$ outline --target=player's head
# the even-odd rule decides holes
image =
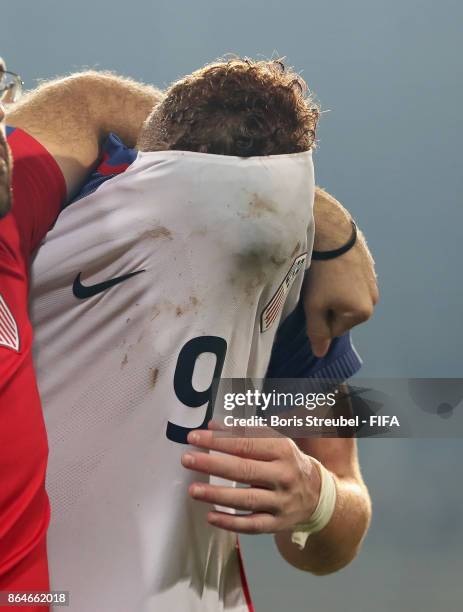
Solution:
[[[148,151],[176,149],[245,157],[303,152],[310,149],[314,143],[319,110],[309,93],[305,81],[280,60],[270,61],[254,61],[247,59],[232,59],[209,64],[176,82],[167,90],[165,98],[153,111],[145,123],[138,145],[141,150]]]
[[[4,111],[2,105],[2,84],[4,73],[6,69],[3,59],[0,56],[0,218],[4,216],[7,213],[11,206],[11,188],[10,184],[11,160],[8,146],[7,145],[5,136],[4,119]]]

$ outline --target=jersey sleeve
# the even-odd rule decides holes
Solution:
[[[13,192],[13,204],[11,213],[15,219],[19,234],[23,256],[28,259],[33,251],[37,248],[49,229],[54,223],[59,213],[66,196],[66,186],[63,174],[53,156],[36,140],[28,134],[18,128],[7,127],[7,139],[13,158],[12,188]]]
[[[102,157],[99,164],[95,170],[88,178],[78,195],[74,198],[73,203],[89,195],[98,189],[101,185],[115,176],[125,171],[133,162],[137,156],[137,151],[126,146],[115,133],[110,133],[103,144],[102,151]]]
[[[306,332],[306,318],[301,300],[295,309],[280,326],[275,340],[267,373],[267,378],[332,378],[341,382],[351,377],[360,369],[362,362],[352,343],[349,333],[334,339],[327,354],[321,358],[316,357],[312,351],[309,339]]]

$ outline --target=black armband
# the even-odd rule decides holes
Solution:
[[[312,260],[328,260],[336,258],[342,255],[351,249],[355,245],[357,238],[357,227],[354,221],[351,218],[352,229],[353,227],[352,234],[348,242],[344,245],[336,249],[327,251],[318,251],[314,250],[312,253]]]

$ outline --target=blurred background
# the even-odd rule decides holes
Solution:
[[[173,80],[228,52],[260,58],[283,55],[304,77],[326,111],[320,123],[319,144],[315,157],[317,180],[348,207],[366,234],[377,263],[382,298],[373,320],[354,332],[355,343],[365,362],[361,377],[462,377],[463,299],[461,263],[462,209],[461,135],[463,102],[462,71],[462,42],[463,4],[457,0],[319,0],[267,0],[169,0],[109,0],[66,2],[59,0],[16,0],[1,4],[1,52],[11,69],[21,73],[29,89],[39,80],[87,67],[112,70],[164,87]],[[257,612],[306,611],[342,612],[436,611],[455,612],[463,609],[463,491],[461,486],[462,440],[367,440],[359,442],[363,471],[373,498],[374,520],[360,557],[337,575],[319,578],[292,569],[278,556],[271,537],[242,538],[249,581]]]

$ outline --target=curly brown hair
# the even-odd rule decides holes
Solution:
[[[138,143],[139,148],[144,151],[167,150],[184,150],[245,157],[263,155],[295,153],[308,150],[314,146],[319,109],[302,78],[280,60],[262,61],[236,58],[209,64],[176,82],[169,87],[162,102],[156,107],[146,121]]]

